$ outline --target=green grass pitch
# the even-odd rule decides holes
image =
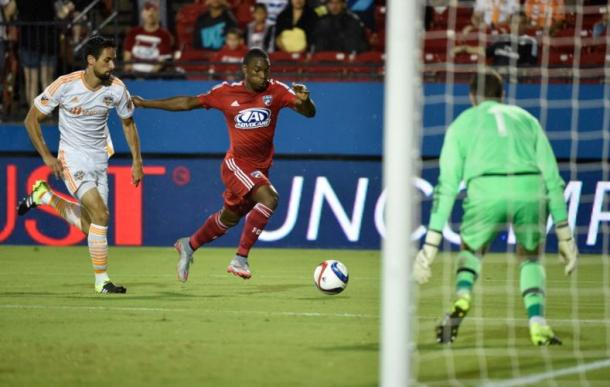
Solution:
[[[254,249],[251,258],[254,277],[247,282],[224,272],[234,250],[205,248],[196,253],[188,284],[179,283],[175,277],[176,252],[169,248],[110,248],[110,272],[113,280],[128,287],[127,295],[98,295],[93,292],[91,270],[85,247],[58,248],[0,246],[0,386],[367,386],[378,385],[380,266],[378,251],[336,250]],[[580,385],[603,386],[610,378],[610,367],[561,375],[561,371],[610,358],[610,316],[604,272],[607,268],[599,256],[584,256],[575,279],[564,279],[561,266],[548,256],[548,318],[565,343],[562,347],[538,348],[530,345],[517,285],[518,275],[514,260],[498,253],[485,258],[483,273],[475,292],[475,305],[462,327],[458,341],[450,346],[435,345],[432,330],[439,317],[451,304],[454,254],[443,254],[435,262],[432,281],[418,290],[417,344],[413,367],[422,386],[479,385],[485,380],[504,381],[547,373],[553,375],[533,385],[567,386]],[[327,296],[313,288],[312,271],[323,258],[342,260],[350,270],[350,283],[344,294]]]

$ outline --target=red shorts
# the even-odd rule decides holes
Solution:
[[[256,203],[250,199],[249,194],[259,187],[265,185],[272,185],[268,178],[268,169],[258,169],[243,161],[239,161],[233,158],[225,158],[221,167],[221,177],[226,189],[223,194],[224,204],[225,208],[242,215],[248,213]]]

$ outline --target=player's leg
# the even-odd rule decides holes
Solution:
[[[21,200],[17,207],[17,211],[20,216],[25,214],[30,210],[40,205],[47,205],[57,210],[61,217],[65,219],[68,223],[77,227],[87,234],[90,221],[87,214],[82,211],[80,206],[77,202],[73,202],[65,199],[52,190],[46,182],[42,180],[37,180],[32,187],[32,192]]]
[[[545,318],[545,270],[540,260],[544,248],[545,222],[547,217],[546,202],[543,198],[537,200],[534,192],[531,197],[535,200],[521,201],[515,209],[513,217],[513,223],[517,244],[516,253],[521,262],[520,267],[520,289],[529,322],[531,340],[536,345],[550,345],[561,344],[561,340],[556,336],[548,325]]]
[[[98,293],[127,293],[124,287],[115,285],[111,282],[107,272],[108,264],[108,250],[107,233],[109,221],[109,212],[105,201],[102,195],[97,188],[85,185],[82,185],[78,190],[83,190],[83,194],[79,196],[83,208],[90,218],[90,224],[88,232],[88,246],[91,259],[95,274],[95,288]]]
[[[279,195],[272,185],[267,181],[260,185],[254,188],[250,195],[250,200],[253,204],[246,216],[238,248],[235,256],[228,266],[227,271],[244,279],[250,279],[251,273],[248,261],[249,252],[258,239],[260,235],[265,228],[274,211],[277,207],[279,199]]]
[[[503,199],[494,193],[488,192],[496,186],[497,182],[484,182],[480,181],[469,186],[469,196],[464,202],[464,214],[460,231],[462,242],[461,250],[458,257],[458,266],[456,272],[456,297],[451,309],[443,318],[436,328],[436,337],[438,343],[450,343],[456,339],[459,327],[471,308],[473,287],[481,272],[481,262],[488,245],[495,237],[500,228],[504,227],[506,220],[506,204]]]
[[[188,280],[190,265],[194,262],[193,257],[194,252],[203,245],[209,243],[225,234],[229,228],[233,227],[239,222],[241,215],[237,212],[224,206],[221,210],[209,216],[201,227],[189,237],[179,238],[175,243],[175,247],[179,254],[177,266],[177,279],[183,282]]]

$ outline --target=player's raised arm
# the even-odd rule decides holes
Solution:
[[[197,96],[179,96],[161,99],[148,100],[138,96],[133,96],[132,101],[136,107],[158,109],[172,111],[186,111],[198,108],[204,108],[200,100]]]
[[[28,113],[24,121],[25,126],[29,137],[33,145],[43,160],[46,166],[50,168],[52,172],[57,178],[61,178],[63,167],[61,163],[57,158],[53,156],[45,142],[43,137],[40,123],[48,116],[43,113],[33,104]]]
[[[292,89],[297,97],[297,101],[295,106],[295,110],[299,113],[307,117],[314,117],[316,113],[316,108],[314,103],[310,96],[310,92],[304,84],[294,84],[293,82]]]
[[[143,165],[140,148],[140,142],[136,124],[132,117],[122,119],[122,124],[126,140],[129,146],[132,157],[132,183],[137,187],[143,177]]]

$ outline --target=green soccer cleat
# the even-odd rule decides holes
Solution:
[[[32,187],[32,191],[29,195],[25,197],[18,203],[17,210],[18,215],[21,216],[27,213],[29,210],[38,206],[42,203],[41,200],[44,194],[50,191],[50,188],[46,182],[42,180],[37,180]]]
[[[550,345],[562,345],[561,339],[557,336],[554,333],[550,326],[537,323],[532,323],[530,327],[530,335],[532,343],[537,346]]]
[[[435,329],[437,343],[442,344],[452,343],[457,338],[459,326],[467,314],[470,308],[470,296],[462,296],[454,303],[453,310],[445,315],[439,324]]]
[[[115,285],[111,282],[110,281],[106,281],[103,285],[99,286],[96,285],[96,292],[100,294],[123,294],[127,292],[127,289],[124,287],[119,285]]]

